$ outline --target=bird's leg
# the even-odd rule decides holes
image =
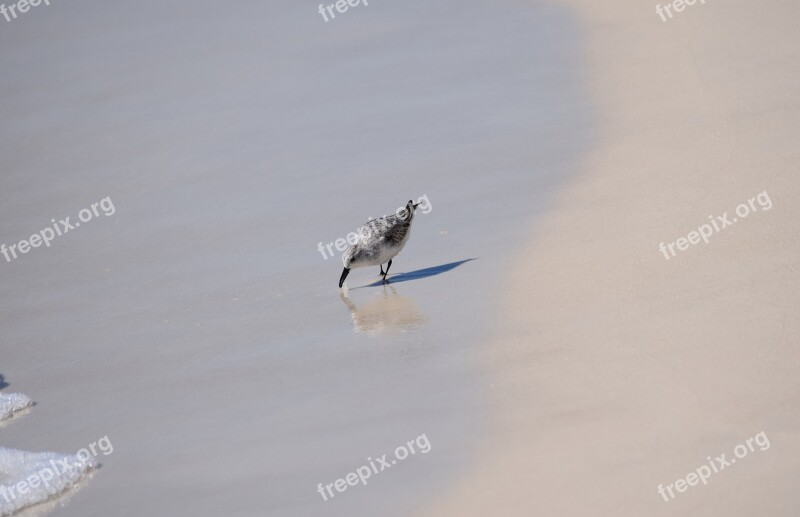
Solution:
[[[384,282],[385,281],[392,263],[392,262],[391,258],[388,262],[386,271],[387,272],[383,273]]]
[[[380,271],[379,276],[385,275],[384,274],[384,270],[383,272],[382,264],[378,266],[380,266]]]

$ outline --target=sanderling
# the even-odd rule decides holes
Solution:
[[[405,208],[394,214],[377,219],[369,221],[357,230],[358,240],[343,253],[342,258],[344,269],[340,278],[339,287],[341,288],[351,268],[380,265],[380,273],[385,281],[393,258],[401,251],[408,240],[415,209],[419,206],[410,199]],[[382,264],[388,261],[387,268],[384,273]]]

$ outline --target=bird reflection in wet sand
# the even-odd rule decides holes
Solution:
[[[358,307],[349,297],[346,289],[340,291],[340,297],[350,311],[354,327],[354,332],[372,335],[387,333],[403,333],[418,327],[427,321],[427,317],[419,311],[411,298],[399,295],[394,287],[390,285],[383,288],[383,293],[370,299]]]

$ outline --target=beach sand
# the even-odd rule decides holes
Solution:
[[[599,109],[596,146],[582,163],[580,175],[557,196],[553,209],[532,228],[528,247],[505,278],[507,298],[499,308],[497,331],[482,355],[493,413],[470,473],[432,504],[421,507],[419,515],[798,515],[800,499],[796,486],[800,476],[799,277],[797,140],[800,135],[800,39],[795,26],[800,6],[790,1],[696,3],[665,23],[654,13],[655,5],[571,0],[566,3],[577,10],[586,33],[585,50],[588,86]],[[726,211],[733,218],[736,207],[766,190],[774,206],[760,210],[667,260],[658,249]],[[667,502],[656,491],[720,456],[763,430],[771,445],[755,451]]]

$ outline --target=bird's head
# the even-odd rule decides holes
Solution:
[[[354,256],[357,251],[357,245],[355,245],[347,248],[345,252],[342,255],[342,260],[344,267],[349,269],[353,260]]]

